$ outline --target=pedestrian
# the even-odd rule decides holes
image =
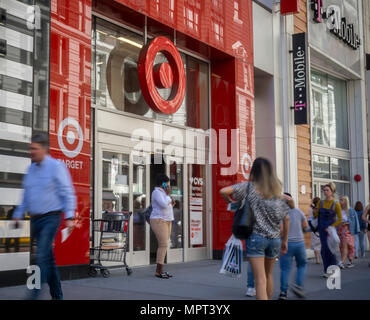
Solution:
[[[163,271],[163,267],[171,234],[172,226],[172,222],[174,219],[173,207],[175,203],[170,196],[171,192],[169,180],[170,182],[169,176],[162,174],[156,178],[156,186],[152,193],[152,212],[150,216],[150,225],[158,241],[158,246],[156,258],[157,268],[156,266],[155,276],[162,279],[169,279],[173,275]]]
[[[305,295],[303,287],[307,261],[306,256],[306,251],[303,233],[303,230],[308,230],[308,222],[304,214],[300,209],[295,207],[294,199],[287,202],[290,208],[289,213],[288,249],[287,253],[280,255],[280,291],[279,300],[287,300],[287,295],[289,279],[293,263],[293,258],[295,259],[297,268],[295,282],[291,287],[294,294],[300,298],[305,298]],[[290,197],[292,196],[288,193],[284,193]]]
[[[342,269],[346,267],[350,268],[354,267],[353,261],[355,256],[354,237],[359,231],[359,225],[357,219],[357,215],[353,209],[349,207],[349,200],[347,196],[340,196],[340,203],[342,211],[342,219],[341,223],[337,228],[338,234],[340,241],[341,260],[338,265]],[[348,257],[349,263],[345,264],[347,259]]]
[[[369,244],[370,244],[370,204],[368,205],[367,205],[362,216],[362,220],[367,223],[367,236]],[[370,264],[369,265],[370,267]]]
[[[248,260],[247,265],[247,287],[246,296],[251,297],[255,296],[256,294],[256,292],[254,278],[252,267],[250,262]]]
[[[316,264],[320,264],[320,254],[321,246],[320,239],[319,235],[315,232],[311,232],[311,248],[314,252]],[[313,210],[317,205],[318,202],[320,202],[320,198],[319,197],[315,197],[313,200],[311,205],[309,209],[309,218],[313,219]]]
[[[362,219],[363,211],[364,213],[363,205],[361,201],[357,201],[355,205],[354,209],[356,212],[359,224],[360,230],[360,231],[355,237],[355,243],[356,257],[361,257],[361,258],[365,257],[365,247],[366,247],[365,243],[366,239],[365,237],[367,229],[367,225],[365,221]]]
[[[17,222],[23,217],[25,212],[29,212],[31,219],[31,233],[37,244],[36,262],[40,269],[41,273],[41,285],[47,281],[50,288],[50,293],[53,300],[62,300],[63,296],[59,274],[55,261],[53,249],[53,242],[60,224],[63,218],[62,212],[64,212],[65,225],[69,228],[70,233],[74,227],[74,222],[76,203],[76,198],[74,189],[70,175],[63,162],[57,160],[51,157],[48,153],[48,137],[44,134],[39,134],[32,137],[30,147],[30,155],[32,163],[29,168],[23,180],[23,187],[24,191],[23,198],[21,205],[17,207],[12,218]],[[30,299],[36,299],[42,289],[32,289]]]
[[[314,210],[314,218],[318,218],[318,228],[320,237],[321,247],[321,255],[323,263],[324,273],[324,277],[328,278],[331,274],[327,273],[327,268],[332,265],[337,265],[337,260],[335,254],[332,253],[328,246],[328,226],[337,227],[341,223],[342,219],[342,211],[339,202],[335,201],[334,195],[336,190],[336,187],[334,183],[330,182],[324,186],[323,191],[325,200],[320,200]]]
[[[275,261],[280,252],[284,254],[287,250],[287,245],[289,225],[288,206],[285,201],[292,198],[282,194],[282,186],[276,175],[271,163],[266,158],[257,158],[253,163],[250,174],[250,181],[222,188],[220,191],[221,196],[228,202],[240,202],[246,198],[254,215],[253,233],[246,240],[246,254],[252,266],[256,289],[256,299],[261,300],[272,299],[273,291],[273,280],[272,273]],[[283,236],[280,240],[280,222],[284,219],[283,228]]]

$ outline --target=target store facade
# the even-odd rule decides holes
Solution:
[[[248,179],[251,163],[255,156],[254,127],[252,1],[198,0],[130,0],[24,1],[8,0],[1,9],[6,21],[0,27],[5,52],[0,59],[7,65],[10,74],[2,75],[0,93],[4,99],[9,121],[5,120],[8,136],[2,135],[0,157],[8,162],[8,173],[14,172],[13,185],[2,185],[1,200],[2,218],[21,201],[21,181],[29,162],[27,146],[33,133],[48,132],[50,137],[50,154],[63,162],[69,168],[77,195],[76,227],[66,240],[58,233],[55,243],[56,260],[63,277],[84,276],[90,261],[89,249],[98,243],[99,235],[91,229],[91,220],[101,218],[103,211],[132,211],[128,236],[106,236],[104,243],[119,246],[128,241],[127,263],[131,266],[154,264],[157,241],[144,218],[143,211],[149,204],[157,173],[166,173],[171,179],[171,195],[175,201],[171,240],[166,263],[219,258],[231,233],[232,216],[226,211],[226,205],[218,193],[221,188]],[[6,219],[1,220],[3,236],[0,254],[0,275],[17,272],[21,275],[30,263],[29,222],[26,216],[22,230],[11,230]],[[20,112],[29,118],[27,123],[14,123],[11,112]],[[18,68],[28,70],[30,74],[10,72]],[[22,165],[16,168],[15,160]]]

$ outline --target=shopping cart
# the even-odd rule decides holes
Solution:
[[[89,276],[94,277],[98,274],[99,269],[104,278],[108,278],[110,274],[109,269],[125,268],[128,276],[132,274],[132,269],[126,264],[126,256],[128,244],[128,240],[129,220],[132,213],[127,211],[121,212],[109,212],[105,211],[103,214],[102,219],[97,219],[93,220],[93,232],[99,232],[100,234],[99,246],[97,247],[90,248],[90,258],[89,273],[88,271]],[[122,264],[111,266],[103,266],[101,261],[114,262],[124,262]]]

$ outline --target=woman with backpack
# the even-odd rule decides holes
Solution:
[[[365,237],[367,229],[367,227],[366,222],[362,219],[363,211],[364,211],[363,206],[361,201],[357,201],[355,205],[354,209],[356,212],[359,223],[360,231],[356,236],[355,239],[355,244],[356,256],[359,257],[363,258],[365,255]]]
[[[342,210],[342,220],[341,224],[337,228],[339,237],[341,241],[340,242],[341,260],[338,265],[342,269],[346,267],[351,268],[354,266],[353,261],[355,256],[354,237],[360,231],[359,226],[357,215],[353,209],[349,207],[349,200],[347,196],[340,196],[340,203]],[[348,257],[349,262],[346,266],[345,264]]]
[[[328,231],[329,226],[336,227],[341,224],[342,218],[342,211],[339,202],[335,201],[334,196],[336,189],[335,183],[330,182],[324,186],[323,191],[325,199],[318,202],[316,207],[314,210],[314,218],[318,218],[318,229],[320,237],[321,245],[321,254],[323,263],[324,271],[324,277],[328,277],[331,275],[327,273],[327,268],[332,265],[337,265],[337,260],[335,254],[333,254],[329,248],[328,243]]]
[[[273,282],[272,273],[275,261],[280,252],[287,253],[287,248],[289,224],[289,218],[288,214],[289,208],[285,200],[291,200],[291,197],[282,195],[282,187],[270,162],[264,158],[257,158],[254,162],[250,174],[250,181],[226,187],[220,190],[220,194],[228,203],[233,202],[241,202],[246,199],[253,213],[254,217],[253,233],[246,240],[246,253],[252,267],[255,282],[256,292],[256,299],[261,300],[272,299],[273,291]],[[280,240],[280,223],[283,219],[283,235]]]

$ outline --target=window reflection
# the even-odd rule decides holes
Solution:
[[[134,161],[133,170],[133,208],[134,206],[133,215],[133,245],[134,251],[146,250],[146,222],[144,214],[144,211],[146,207],[146,185],[147,187],[146,173],[145,158],[141,157],[135,157],[133,163]]]
[[[183,209],[184,205],[183,186],[183,165],[175,162],[170,165],[170,176],[171,194],[171,198],[176,202],[173,208],[174,218],[172,224],[171,241],[170,248],[183,248]]]
[[[102,211],[129,211],[129,156],[127,155],[108,152],[103,152],[103,200]]]
[[[208,75],[209,71],[208,64],[184,54],[180,54],[185,68],[187,86],[184,100],[177,113],[169,115],[154,112],[147,105],[141,92],[137,69],[137,64],[140,51],[143,45],[143,36],[134,33],[106,22],[100,19],[96,19],[93,43],[95,63],[94,62],[93,82],[96,106],[122,111],[173,124],[205,129],[209,129],[208,98]],[[168,62],[165,56],[160,51],[155,58],[154,65],[159,65],[164,62]],[[171,94],[171,88],[157,89],[163,99],[168,99]],[[198,8],[197,3],[194,8]]]
[[[103,152],[103,184],[102,207],[102,211],[129,211],[129,156],[125,154],[121,154],[110,152]],[[120,247],[127,243],[127,248],[129,248],[129,235],[120,233],[104,233],[103,243],[107,245],[119,246]]]
[[[330,147],[335,148],[349,149],[348,119],[347,98],[346,90],[347,90],[346,82],[314,71],[311,78],[312,88],[312,135],[313,143]]]

